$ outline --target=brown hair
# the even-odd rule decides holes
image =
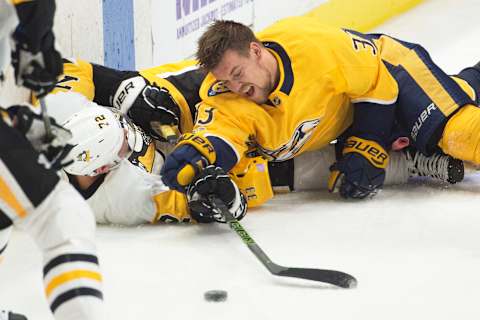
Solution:
[[[205,70],[210,71],[218,66],[224,54],[227,50],[233,50],[242,55],[248,55],[249,46],[251,42],[255,42],[260,43],[250,28],[240,23],[227,20],[218,20],[211,24],[200,38],[198,42],[198,48],[196,54],[200,66]]]

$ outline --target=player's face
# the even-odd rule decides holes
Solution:
[[[124,139],[121,147],[117,155],[116,160],[111,163],[107,165],[105,165],[95,170],[95,175],[106,173],[117,167],[122,160],[128,158],[131,152],[131,150],[128,144],[128,132],[125,128],[124,131]]]
[[[124,140],[121,148],[119,152],[118,151],[118,156],[120,159],[124,159],[128,157],[131,151],[129,146],[128,143],[128,132],[125,128],[124,130]]]
[[[240,95],[259,104],[265,103],[274,88],[274,77],[272,73],[267,67],[264,60],[265,53],[258,43],[251,43],[249,50],[247,55],[231,50],[226,51],[218,66],[212,70],[212,74],[219,80],[223,81],[227,88]]]

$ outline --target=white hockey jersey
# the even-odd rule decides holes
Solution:
[[[93,185],[94,190],[93,193],[88,190],[81,192],[84,197],[93,210],[97,222],[104,224],[116,224],[129,226],[155,222],[157,211],[156,204],[153,200],[154,196],[160,193],[169,191],[168,187],[165,186],[158,175],[152,174],[147,172],[124,159],[118,167],[108,173]],[[67,174],[62,173],[63,178],[68,180]]]

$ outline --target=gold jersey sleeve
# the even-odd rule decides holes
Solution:
[[[34,0],[10,0],[10,3],[14,5],[17,5],[28,2],[34,2]]]
[[[156,223],[161,222],[165,223],[180,222],[196,222],[191,218],[187,199],[185,194],[176,191],[170,190],[156,194],[153,198],[153,200],[156,206],[156,214],[154,219],[151,223]]]
[[[224,88],[210,73],[201,88],[201,97],[204,102],[200,105],[195,130],[223,138],[235,149],[238,159],[247,151],[248,147],[254,145],[260,153],[273,160],[286,160],[306,151],[322,148],[335,139],[352,123],[353,117],[352,103],[364,101],[388,105],[395,103],[399,87],[382,62],[381,49],[382,41],[376,43],[354,32],[325,26],[311,18],[297,17],[283,20],[259,33],[258,37],[269,51],[277,60],[279,69],[279,83],[270,95],[267,103],[259,105],[233,94]],[[211,113],[211,120],[206,121]]]
[[[95,85],[93,79],[93,67],[89,62],[79,59],[70,58],[68,59],[64,59],[63,65],[64,69],[63,75],[59,79],[53,90],[49,93],[50,95],[62,92],[75,92],[85,96],[88,100],[93,101],[95,94]],[[32,102],[35,105],[39,104],[37,100],[33,95]]]

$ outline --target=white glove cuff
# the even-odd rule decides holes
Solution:
[[[146,80],[140,76],[135,77],[123,80],[117,89],[113,97],[112,105],[120,111],[121,113],[126,114],[137,98],[146,86],[147,84]]]
[[[230,211],[237,220],[241,220],[246,213],[247,209],[247,202],[245,198],[238,188],[236,184],[234,183],[233,183],[236,193],[235,199],[231,206],[229,207]]]

